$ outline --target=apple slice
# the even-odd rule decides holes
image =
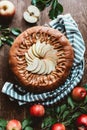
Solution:
[[[41,66],[41,67],[38,73],[39,74],[44,74],[45,70],[46,70],[46,66],[43,59],[42,61],[41,59],[41,64],[40,62]]]
[[[40,56],[39,52],[40,46],[41,45],[40,40],[37,40],[36,45],[36,53]]]
[[[43,55],[45,56],[48,51],[52,49],[52,46],[48,44],[45,44],[47,45],[43,47],[43,53],[44,51]]]
[[[41,45],[39,51],[40,56],[43,57],[45,56],[44,49],[43,49],[46,45],[46,43],[45,42],[41,43]]]
[[[42,48],[42,44],[39,39],[36,43],[36,48],[39,56],[41,56],[40,53]]]
[[[32,50],[32,46],[31,46],[28,51],[28,55],[32,58],[30,59],[33,59],[37,57],[33,54]]]
[[[32,61],[34,62],[30,62],[32,63],[28,65],[26,69],[26,70],[30,71],[34,71],[38,66],[39,63],[38,60],[39,62],[38,58],[36,58]]]
[[[36,44],[33,44],[32,49],[33,54],[37,57],[39,57],[39,56],[36,51]]]
[[[55,70],[55,65],[51,60],[47,59],[48,70],[48,74],[49,74],[53,71]]]
[[[58,58],[56,54],[58,52],[56,50],[52,49],[51,49],[46,53],[45,58],[46,58],[52,61],[52,62],[56,64]]]
[[[26,61],[30,64],[33,60],[32,61],[31,57],[29,57],[27,53],[25,53],[25,57]]]
[[[26,58],[27,65],[30,65],[32,63]]]
[[[37,75],[40,70],[42,66],[41,61],[42,60],[38,59],[38,65],[35,70],[32,71],[32,73],[37,73]]]
[[[50,56],[55,55],[55,57],[57,57],[56,53],[57,55],[57,50],[55,50],[52,48],[53,49],[48,50],[46,54],[46,56],[48,56],[52,55]]]
[[[45,70],[43,74],[49,74],[49,70],[48,61],[45,59],[43,60],[45,65]]]
[[[56,63],[58,58],[56,54],[51,54],[51,53],[47,55],[46,54],[46,59],[48,59],[55,63]]]
[[[52,61],[55,66],[56,66],[57,62],[57,60],[56,60],[52,57],[49,56],[47,59],[51,61],[51,63]],[[55,57],[55,56],[54,55],[54,57]]]

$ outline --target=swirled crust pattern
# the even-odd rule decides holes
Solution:
[[[66,79],[70,72],[73,62],[74,57],[74,53],[73,49],[68,40],[62,33],[57,30],[50,28],[51,27],[35,26],[37,27],[33,27],[26,30],[17,37],[14,42],[11,48],[10,47],[9,57],[9,61],[10,67],[12,71],[16,77],[19,83],[23,86],[30,92],[37,93],[41,93],[54,90],[55,89],[60,85],[64,83]],[[36,43],[38,39],[41,43],[46,42],[46,44],[50,44],[54,49],[55,50],[57,51],[56,55],[57,57],[55,69],[48,74],[44,74],[32,73],[32,72],[27,70],[26,68],[27,66],[27,62],[25,56],[25,55],[28,51],[30,47],[34,44],[36,44]]]

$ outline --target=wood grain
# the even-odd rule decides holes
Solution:
[[[18,119],[19,120],[23,120],[28,114],[28,109],[29,105],[27,106],[18,106],[17,102],[11,102],[7,96],[1,93],[1,90],[3,86],[6,81],[14,81],[14,79],[12,73],[10,71],[8,63],[8,55],[10,47],[6,45],[5,45],[0,48],[0,117],[2,117],[8,120],[14,118]],[[77,23],[80,30],[83,36],[85,43],[87,49],[87,0],[60,0],[64,8],[64,10],[63,14],[65,14],[70,13]],[[21,29],[23,31],[28,28],[35,25],[33,25],[29,24],[24,21],[23,17],[23,13],[25,10],[30,4],[30,0],[11,0],[9,1],[13,2],[16,8],[16,13],[10,25],[10,27],[17,27]],[[36,25],[42,25],[50,21],[50,20],[48,16],[49,7],[42,12],[41,13],[40,19]],[[87,81],[87,50],[85,53],[85,68],[83,78],[81,84],[82,85],[86,83]],[[36,126],[34,126],[34,129],[37,130],[41,129]]]

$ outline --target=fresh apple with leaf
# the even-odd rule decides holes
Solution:
[[[77,130],[87,130],[87,114],[82,114],[77,118],[76,122]]]
[[[52,125],[51,130],[66,130],[65,126],[63,125],[65,124],[60,123],[56,123]]]
[[[40,117],[44,116],[45,112],[45,109],[43,105],[37,104],[35,104],[31,106],[29,110],[31,116],[36,117]]]
[[[8,121],[6,128],[6,130],[22,130],[22,127],[21,122],[15,119],[11,119],[13,120]]]
[[[71,96],[72,94],[72,98],[76,101],[80,101],[84,100],[87,94],[86,89],[84,87],[76,86],[72,91]]]

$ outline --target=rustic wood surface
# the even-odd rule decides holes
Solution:
[[[14,118],[19,119],[17,120],[22,120],[27,116],[28,112],[28,107],[30,106],[18,106],[17,102],[11,102],[7,96],[1,93],[1,90],[3,86],[6,81],[12,81],[14,80],[13,76],[10,71],[9,69],[8,62],[8,55],[10,47],[8,45],[4,45],[4,46],[0,48],[0,117],[2,117],[8,120]],[[87,46],[87,12],[87,0],[60,0],[60,1],[64,8],[64,10],[63,14],[70,13],[77,23],[80,30],[83,36],[85,42],[86,48]],[[24,21],[23,17],[23,13],[25,10],[30,4],[31,0],[9,0],[13,2],[16,8],[16,13],[10,25],[10,27],[17,27],[21,29],[23,31],[28,28],[35,25],[33,25],[29,24]],[[42,25],[50,21],[48,14],[49,8],[46,8],[41,14],[40,19],[36,25]],[[87,83],[87,52],[85,52],[85,69],[82,81],[81,80],[81,85]],[[38,129],[36,125],[34,128],[35,130],[39,130],[39,127]]]

